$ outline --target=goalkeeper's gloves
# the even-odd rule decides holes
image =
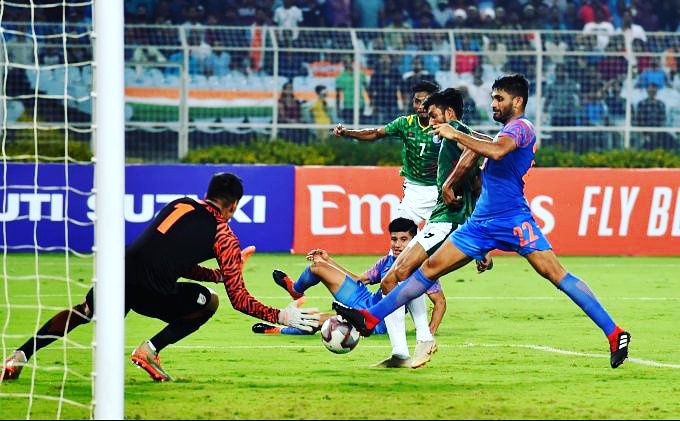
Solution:
[[[305,302],[305,297],[301,297],[290,304],[284,309],[280,310],[278,322],[280,324],[300,329],[309,332],[313,332],[318,326],[320,317],[319,308],[299,308]]]

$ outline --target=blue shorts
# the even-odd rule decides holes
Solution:
[[[503,218],[477,219],[469,219],[448,237],[453,244],[468,256],[480,261],[490,251],[496,249],[504,251],[515,252],[523,256],[535,251],[551,250],[552,246],[545,237],[530,213],[522,212],[515,216]]]
[[[382,299],[382,295],[381,291],[372,292],[361,282],[357,282],[347,276],[334,296],[335,299],[341,303],[350,307],[361,309],[367,309],[376,304]],[[373,330],[373,334],[385,334],[387,331],[384,321],[381,321]]]

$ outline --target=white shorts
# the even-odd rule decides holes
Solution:
[[[405,179],[403,186],[404,192],[403,198],[397,210],[397,217],[401,217],[411,219],[418,225],[424,220],[428,219],[436,203],[438,196],[438,191],[436,186],[425,186],[419,185]]]
[[[436,250],[449,236],[456,227],[453,223],[447,222],[435,222],[431,223],[427,223],[421,231],[408,243],[407,248],[419,243],[427,253],[428,255],[432,255]]]

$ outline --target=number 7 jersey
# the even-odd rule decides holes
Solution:
[[[437,165],[439,153],[441,145],[441,140],[437,139],[435,140],[429,132],[429,126],[422,126],[416,113],[406,116],[402,116],[385,125],[385,131],[388,136],[397,138],[403,142],[403,146],[401,154],[402,164],[400,175],[412,182],[419,185],[432,186],[436,185],[437,181]]]

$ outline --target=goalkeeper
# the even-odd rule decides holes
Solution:
[[[180,277],[204,282],[223,283],[233,307],[237,310],[262,320],[310,331],[318,325],[319,315],[318,309],[299,309],[302,300],[295,301],[284,309],[271,308],[258,301],[246,289],[242,273],[242,259],[239,241],[227,222],[237,209],[239,201],[243,195],[243,185],[239,178],[229,173],[219,173],[212,176],[205,200],[196,200],[186,197],[173,201],[163,208],[152,222],[126,250],[125,261],[125,314],[132,310],[142,315],[162,320],[169,324],[149,340],[143,342],[132,352],[131,361],[145,370],[156,381],[169,381],[171,377],[161,366],[159,355],[161,350],[196,331],[215,314],[219,303],[217,294],[209,288],[193,282],[177,282]],[[35,336],[29,339],[5,360],[0,379],[5,380],[18,379],[22,369],[33,354],[78,326],[88,323],[94,315],[94,290],[90,289],[83,303],[62,311],[54,316],[38,330]],[[220,269],[208,269],[198,264],[211,258],[216,258]]]

